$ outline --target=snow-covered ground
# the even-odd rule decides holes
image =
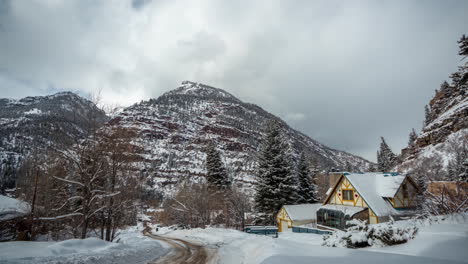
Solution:
[[[16,217],[22,216],[28,214],[30,210],[30,206],[26,203],[17,199],[11,198],[6,196],[0,195],[0,221],[4,221],[12,219]]]
[[[180,238],[201,243],[213,248],[218,248],[217,263],[230,264],[247,264],[262,263],[267,264],[282,263],[325,263],[329,264],[340,263],[377,262],[381,264],[390,263],[394,264],[411,263],[468,263],[468,220],[466,216],[430,224],[426,222],[419,223],[420,230],[415,239],[401,245],[381,248],[352,249],[327,247],[321,246],[323,240],[321,235],[288,232],[280,234],[278,238],[248,234],[239,231],[213,228],[171,231],[163,228],[157,234]]]
[[[371,263],[376,262],[380,264],[429,263],[468,263],[468,219],[466,215],[455,218],[451,217],[444,220],[417,223],[420,229],[415,239],[405,244],[388,247],[357,249],[326,247],[322,246],[323,239],[321,235],[289,232],[281,233],[278,238],[249,234],[234,230],[215,228],[183,230],[170,230],[166,228],[160,228],[155,234],[192,241],[203,245],[217,253],[211,263],[234,264],[248,264],[261,263],[265,264],[286,263],[325,263],[329,264],[340,263]],[[70,240],[59,242],[12,242],[0,243],[0,263],[135,263],[146,263],[167,253],[170,249],[168,245],[141,235],[142,225],[122,231],[118,243],[105,242],[95,238],[89,238],[85,240]]]
[[[97,238],[78,239],[74,239],[57,242],[6,242],[0,243],[0,263],[85,263],[98,263],[102,264],[113,263],[119,264],[136,263],[145,263],[158,258],[167,253],[169,249],[158,242],[141,234],[142,226],[137,227],[132,227],[123,231],[119,237],[118,243],[114,243],[103,241]]]

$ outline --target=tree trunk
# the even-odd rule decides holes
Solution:
[[[35,235],[34,228],[34,220],[35,206],[37,194],[38,180],[39,175],[39,171],[37,169],[35,179],[34,188],[31,206],[30,221],[30,228],[29,232],[30,236],[29,235],[29,240],[33,240]]]
[[[85,239],[87,236],[87,231],[89,220],[86,216],[84,218],[82,230],[81,235],[81,239]]]
[[[105,240],[107,241],[111,241],[111,237],[112,221],[112,210],[110,209],[109,208],[108,213],[106,220],[106,236]]]

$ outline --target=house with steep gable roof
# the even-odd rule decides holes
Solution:
[[[374,224],[388,221],[392,217],[399,217],[412,214],[417,205],[419,190],[415,182],[410,176],[396,173],[382,173],[378,172],[360,173],[352,173],[344,172],[340,174],[332,188],[327,193],[327,197],[324,202],[322,207],[317,210],[317,224],[340,229],[344,229],[348,220],[355,219],[366,220],[369,224]]]

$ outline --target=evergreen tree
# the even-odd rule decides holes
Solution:
[[[448,85],[447,81],[444,81],[441,85],[440,91],[446,91],[450,89],[451,88],[449,84]]]
[[[416,183],[421,192],[424,193],[427,191],[427,187],[429,180],[426,173],[419,175],[416,180]]]
[[[468,182],[468,158],[465,158],[464,162],[462,164],[461,169],[458,176],[458,180],[464,182]]]
[[[317,196],[317,191],[318,187],[314,183],[311,176],[315,176],[309,168],[304,154],[302,154],[299,160],[298,165],[298,184],[299,182],[298,194],[299,198],[298,203],[313,203],[318,201]]]
[[[429,124],[431,120],[431,114],[430,109],[428,105],[425,105],[425,109],[424,107],[425,113],[425,120],[424,124],[425,126]]]
[[[221,157],[214,144],[209,144],[207,148],[206,155],[206,164],[207,174],[206,178],[210,188],[219,189],[225,189],[230,187],[231,183],[225,168],[221,160]]]
[[[465,143],[461,145],[459,149],[455,149],[454,153],[454,158],[449,162],[448,167],[448,171],[447,180],[452,181],[467,181],[468,171],[468,151],[466,143]]]
[[[295,176],[291,167],[291,161],[286,151],[290,148],[289,147],[281,132],[280,124],[276,121],[274,121],[268,125],[267,133],[263,140],[259,160],[259,165],[257,175],[257,180],[255,200],[256,211],[260,213],[260,217],[256,223],[263,224],[273,224],[275,215],[282,206],[286,204],[293,204],[298,200],[297,189],[297,181]]]
[[[412,146],[415,142],[417,138],[417,135],[414,129],[415,128],[413,128],[409,135],[409,137],[408,146]]]
[[[452,74],[451,76],[452,82],[452,86],[463,89],[467,89],[468,83],[468,61],[466,61],[464,65],[460,66],[459,67],[458,71]],[[465,60],[468,56],[468,38],[464,35],[463,35],[458,42],[459,46],[459,55],[462,56],[462,60]]]
[[[384,172],[388,172],[392,167],[396,165],[397,159],[396,155],[392,152],[390,148],[385,141],[385,140],[382,136],[381,138],[380,151],[377,152],[377,159],[378,167],[379,171]]]
[[[468,38],[464,33],[458,42],[459,46],[459,53],[457,53],[461,56],[467,57],[468,55]]]

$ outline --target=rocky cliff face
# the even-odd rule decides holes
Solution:
[[[97,128],[107,120],[105,113],[100,110],[90,101],[70,92],[65,92],[47,96],[27,97],[19,100],[7,99],[0,99],[0,192],[7,188],[14,188],[18,169],[24,159],[31,153],[35,151],[41,153],[50,146],[61,148],[69,146],[77,142],[81,139],[89,135],[90,131]]]
[[[443,86],[441,90],[439,90],[430,102],[430,111],[429,118],[427,121],[427,125],[423,128],[422,132],[418,137],[415,143],[415,147],[420,149],[430,145],[438,144],[446,141],[447,137],[461,130],[468,128],[468,97],[466,89],[459,87]]]
[[[270,120],[277,120],[281,122],[284,131],[294,150],[294,156],[303,151],[322,169],[326,170],[332,168],[343,169],[350,166],[357,170],[367,170],[371,163],[357,156],[330,148],[291,128],[277,117],[267,112],[254,104],[245,103],[223,90],[197,83],[185,81],[180,87],[164,94],[158,98],[143,102],[127,108],[109,122],[107,128],[118,127],[123,127],[135,129],[138,135],[132,142],[140,147],[140,162],[135,164],[139,172],[148,179],[148,185],[161,190],[166,194],[172,190],[176,182],[182,178],[190,178],[195,181],[203,178],[205,173],[205,159],[204,148],[210,142],[215,142],[219,150],[230,174],[238,184],[249,189],[255,180],[255,171],[260,143],[263,136],[266,123]]]
[[[402,150],[402,163],[397,166],[397,169],[410,171],[419,166],[437,165],[438,175],[447,172],[447,168],[452,160],[457,159],[461,159],[460,154],[466,153],[466,149],[468,145],[468,61],[461,66],[459,66],[458,71],[451,75],[451,83],[444,82],[426,107],[426,115],[424,127],[414,142],[406,148]],[[468,40],[463,38],[459,41],[460,45],[460,54],[465,60],[467,57]]]

